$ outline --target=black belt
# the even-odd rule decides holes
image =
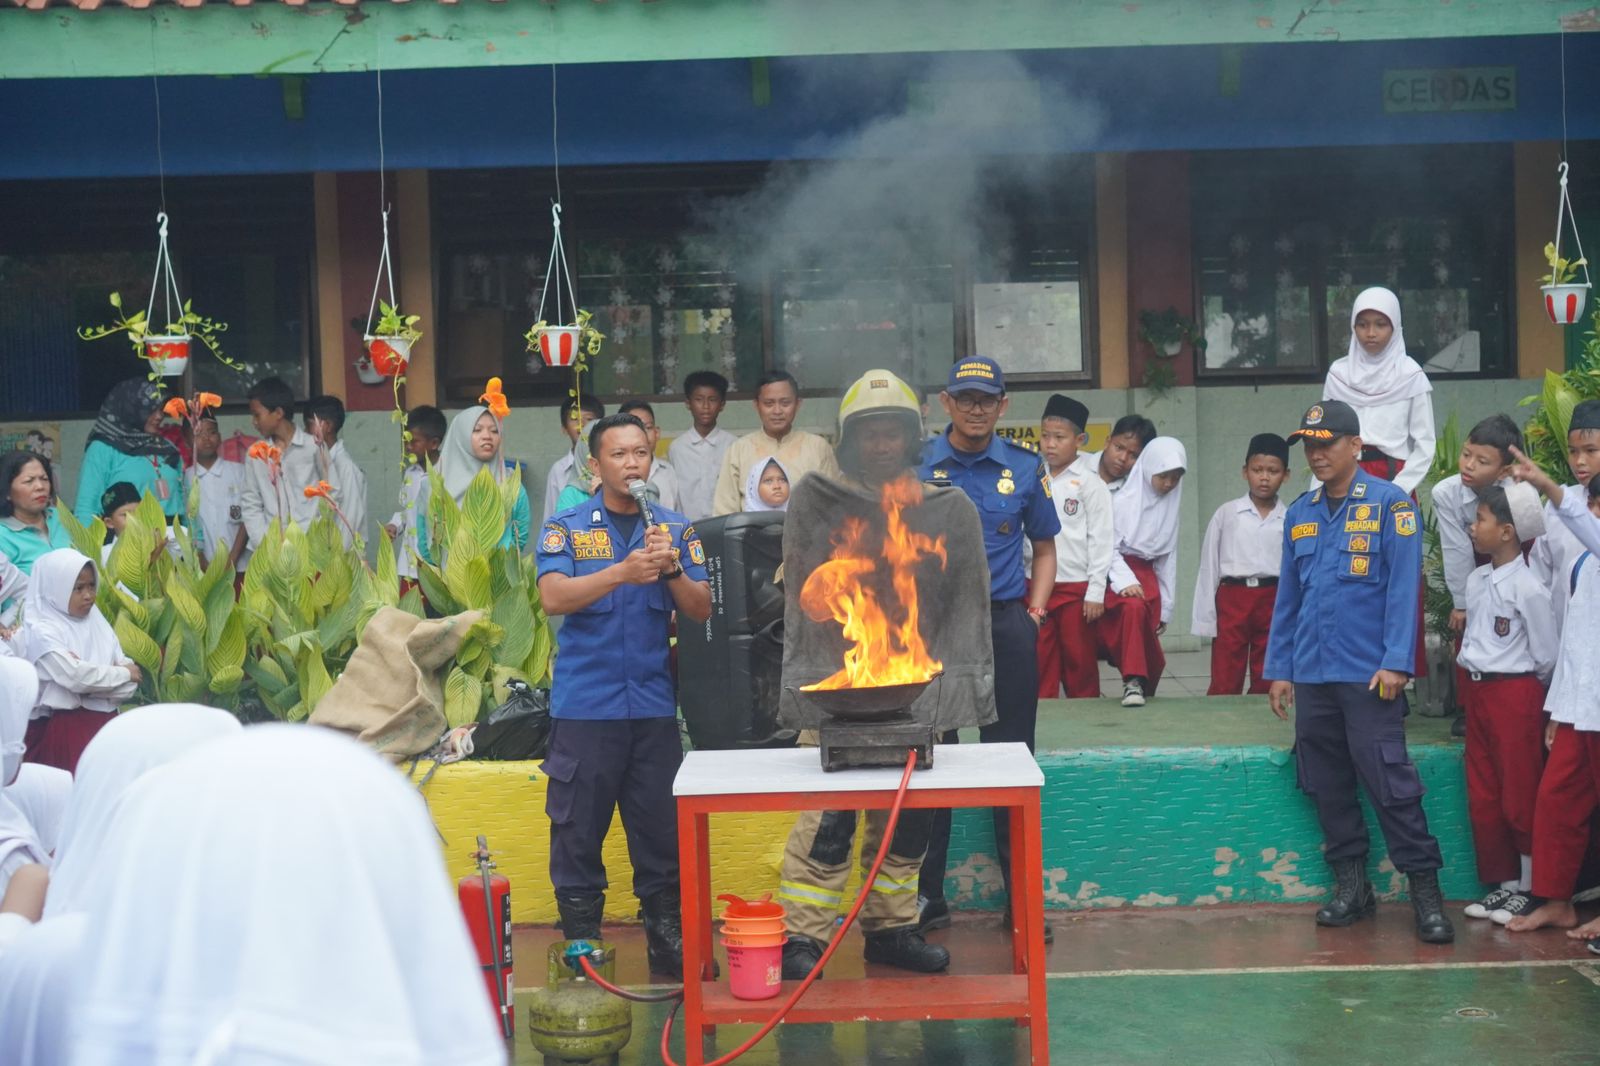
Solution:
[[[1219,582],[1224,585],[1242,586],[1250,588],[1265,587],[1274,587],[1278,582],[1278,577],[1222,577]]]
[[[1498,673],[1471,671],[1467,671],[1467,675],[1471,681],[1503,681],[1536,677],[1532,672],[1506,673]]]
[[[991,599],[991,611],[997,611],[1023,602],[1022,598],[1015,598],[1011,599]]]
[[[1386,480],[1392,481],[1400,469],[1400,461],[1376,448],[1363,448],[1360,458],[1360,462],[1384,462],[1387,466],[1387,470],[1384,476]]]

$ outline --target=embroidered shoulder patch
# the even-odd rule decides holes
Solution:
[[[702,543],[698,538],[688,539],[688,548],[689,558],[692,563],[696,565],[704,565],[705,561],[705,555]]]
[[[1319,526],[1316,522],[1297,524],[1291,530],[1291,540],[1296,541],[1308,537],[1318,536]]]
[[[1409,499],[1403,499],[1390,504],[1390,511],[1396,513],[1407,510],[1412,509],[1413,505]]]
[[[1415,510],[1394,512],[1395,526],[1395,532],[1401,536],[1413,536],[1417,530]]]
[[[552,523],[546,526],[540,544],[541,551],[547,554],[558,554],[565,550],[567,539],[567,532],[565,528]]]

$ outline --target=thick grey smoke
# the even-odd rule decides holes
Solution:
[[[1035,207],[1076,191],[1052,188],[1064,154],[1083,149],[1100,131],[1104,111],[1092,102],[1074,97],[1007,54],[866,58],[853,69],[859,85],[778,82],[773,89],[787,100],[797,93],[820,125],[848,125],[848,133],[812,139],[801,151],[815,162],[779,164],[756,191],[706,207],[699,222],[723,247],[736,248],[735,267],[744,286],[771,281],[774,313],[781,316],[779,349],[788,367],[818,385],[834,385],[870,365],[884,365],[927,381],[934,366],[948,366],[954,262],[1005,263],[1012,250],[1016,205]],[[864,100],[878,101],[879,113],[856,117]]]

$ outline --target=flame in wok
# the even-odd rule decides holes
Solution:
[[[803,687],[803,691],[875,687],[926,682],[942,669],[942,663],[930,657],[919,630],[919,608],[915,569],[924,558],[938,558],[941,570],[947,562],[944,536],[932,537],[909,530],[901,513],[922,503],[924,489],[917,480],[908,477],[886,484],[879,499],[888,523],[881,547],[870,544],[868,523],[857,517],[847,517],[832,538],[834,549],[829,559],[810,574],[800,592],[800,606],[813,621],[837,621],[851,647],[845,652],[843,669],[820,682]],[[894,595],[893,603],[883,601],[884,575]]]

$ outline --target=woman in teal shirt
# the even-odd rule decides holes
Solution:
[[[159,501],[168,518],[184,514],[182,462],[176,446],[157,432],[162,420],[161,396],[153,384],[143,379],[129,379],[117,384],[105,400],[89,437],[80,473],[74,515],[86,526],[100,512],[101,497],[108,487],[118,482],[129,482],[140,494],[149,493]]]
[[[487,467],[494,471],[497,482],[514,475],[516,468],[500,459],[501,431],[499,420],[484,406],[474,406],[461,411],[452,420],[442,447],[437,468],[447,490],[459,505],[479,471]],[[519,487],[517,501],[501,542],[502,548],[514,544],[520,553],[525,551],[529,537],[531,517],[525,488]],[[418,552],[424,561],[442,565],[442,560],[435,558],[429,547],[428,505],[431,486],[431,479],[425,486],[418,505]]]
[[[48,460],[30,451],[20,450],[0,456],[0,554],[24,574],[30,574],[37,558],[52,550],[71,546],[69,537],[57,520],[53,512],[54,492],[53,474]]]

